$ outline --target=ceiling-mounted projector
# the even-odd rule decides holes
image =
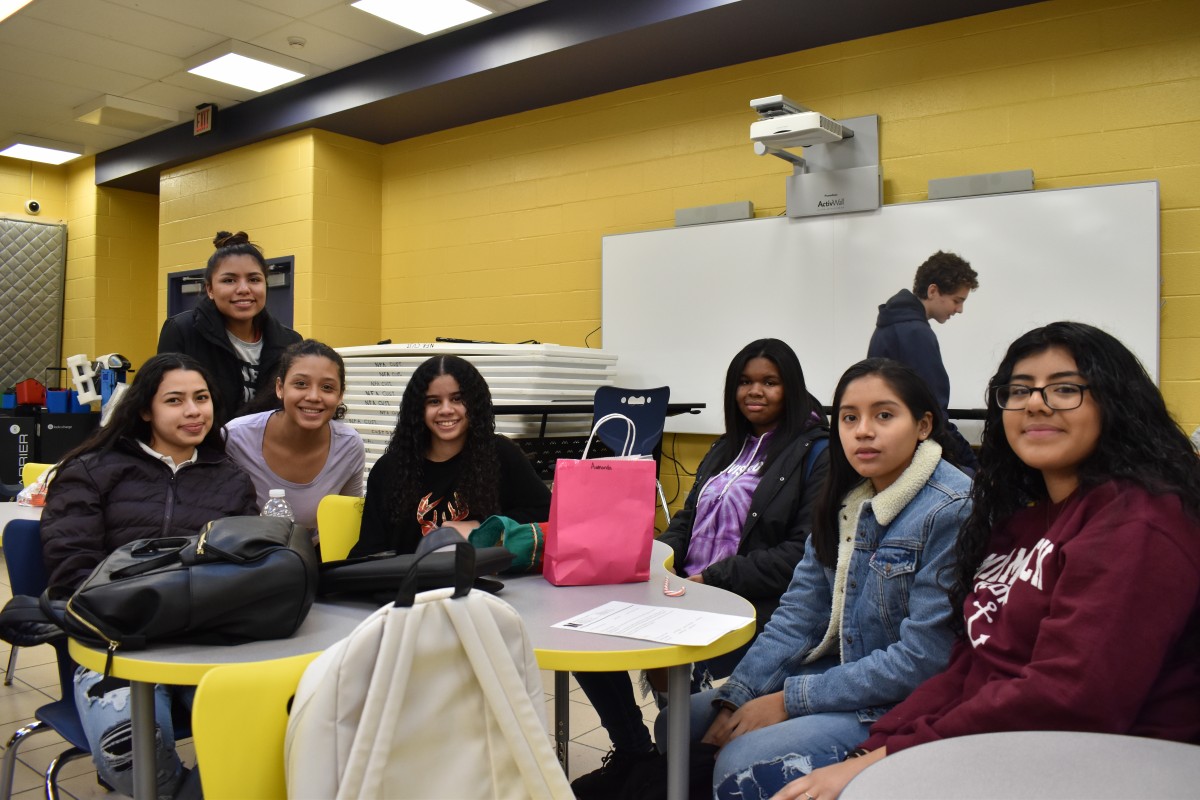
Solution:
[[[840,141],[845,138],[848,131],[839,123],[813,110],[804,112],[768,117],[752,123],[750,127],[750,139],[774,147],[798,147]]]

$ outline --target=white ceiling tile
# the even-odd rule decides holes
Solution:
[[[245,0],[249,3],[279,14],[297,19],[302,19],[330,8],[347,4],[351,0]]]
[[[214,98],[221,97],[227,105],[232,102],[242,102],[261,95],[250,90],[215,81],[185,72],[180,72],[164,78],[163,83],[197,93],[207,98]],[[222,104],[214,99],[211,101]]]
[[[338,69],[373,58],[386,52],[382,49],[341,35],[307,22],[296,21],[250,43],[323,67],[325,71]],[[299,48],[289,45],[287,39],[292,36],[299,36],[306,40],[306,44]]]
[[[167,107],[190,113],[199,104],[214,103],[220,107],[236,105],[239,101],[231,97],[209,91],[204,91],[161,81],[149,84],[126,95],[132,99]]]
[[[87,67],[91,65],[102,68],[110,68],[122,73],[153,80],[182,69],[182,59],[130,45],[80,30],[70,29],[41,20],[30,18],[12,19],[12,26],[5,25],[0,40],[31,53],[37,53],[40,58],[55,57]]]
[[[156,52],[183,58],[227,38],[217,33],[169,21],[160,17],[153,17],[140,10],[112,0],[39,0],[27,7],[30,17],[44,21],[67,30],[87,31],[95,35]],[[13,19],[25,16],[24,11]]]
[[[340,35],[368,44],[389,53],[416,43],[426,38],[412,31],[390,23],[346,4],[309,17],[306,21],[317,26],[336,32]]]
[[[255,38],[287,23],[290,17],[238,0],[155,0],[151,3],[144,0],[111,0],[134,8],[154,18],[167,20],[201,30],[219,34],[223,37],[245,41],[249,38]]]
[[[40,78],[76,88],[90,90],[85,96],[76,101],[75,105],[84,102],[93,95],[106,93],[120,95],[139,87],[146,82],[145,78],[125,73],[100,65],[87,63],[12,45],[0,47],[0,75],[4,75],[7,80],[25,80],[31,78]]]

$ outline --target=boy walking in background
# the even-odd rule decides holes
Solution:
[[[945,415],[949,405],[950,381],[942,360],[938,340],[931,328],[930,319],[942,324],[953,316],[962,312],[969,293],[979,287],[977,275],[966,260],[953,253],[939,251],[927,259],[917,270],[912,291],[903,289],[880,306],[875,330],[869,343],[868,357],[887,357],[910,366],[926,381]],[[969,444],[947,417],[948,428],[957,446],[950,455],[961,466],[973,471],[977,468],[977,461]]]

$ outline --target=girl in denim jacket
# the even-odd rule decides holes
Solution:
[[[1166,739],[1188,743],[1200,742],[1200,675],[1196,651],[1200,636],[1200,463],[1138,358],[1113,336],[1083,323],[1055,322],[1022,335],[1011,345],[991,381],[972,513],[959,539],[952,602],[958,616],[959,636],[946,669],[925,682],[873,726],[851,758],[792,781],[777,794],[781,800],[834,800],[858,773],[897,751],[951,737],[1021,730],[1084,731]],[[930,794],[949,791],[931,774]]]
[[[869,359],[852,366],[842,377],[833,396],[837,435],[830,438],[830,473],[815,510],[813,535],[775,614],[724,687],[692,697],[692,732],[701,742],[720,747],[712,780],[733,798],[759,798],[753,774],[759,764],[798,775],[839,760],[865,738],[870,724],[946,663],[953,638],[946,584],[959,529],[969,512],[969,478],[942,458],[943,423],[934,397],[915,371],[888,359]]]

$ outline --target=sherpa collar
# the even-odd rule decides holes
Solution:
[[[871,499],[871,507],[878,522],[884,526],[889,525],[916,496],[932,476],[942,457],[942,446],[933,440],[926,440],[919,445],[909,466],[892,485]],[[870,481],[864,481],[861,486],[870,487]]]
[[[858,523],[863,510],[869,502],[879,523],[885,527],[894,521],[930,479],[941,459],[942,446],[933,440],[925,440],[916,449],[912,462],[892,485],[876,495],[869,480],[864,480],[846,495],[839,513],[839,528],[838,549],[829,626],[822,640],[804,659],[805,664],[812,663],[829,652],[835,640],[841,642],[840,631],[844,610],[846,585],[850,562],[854,550]]]

